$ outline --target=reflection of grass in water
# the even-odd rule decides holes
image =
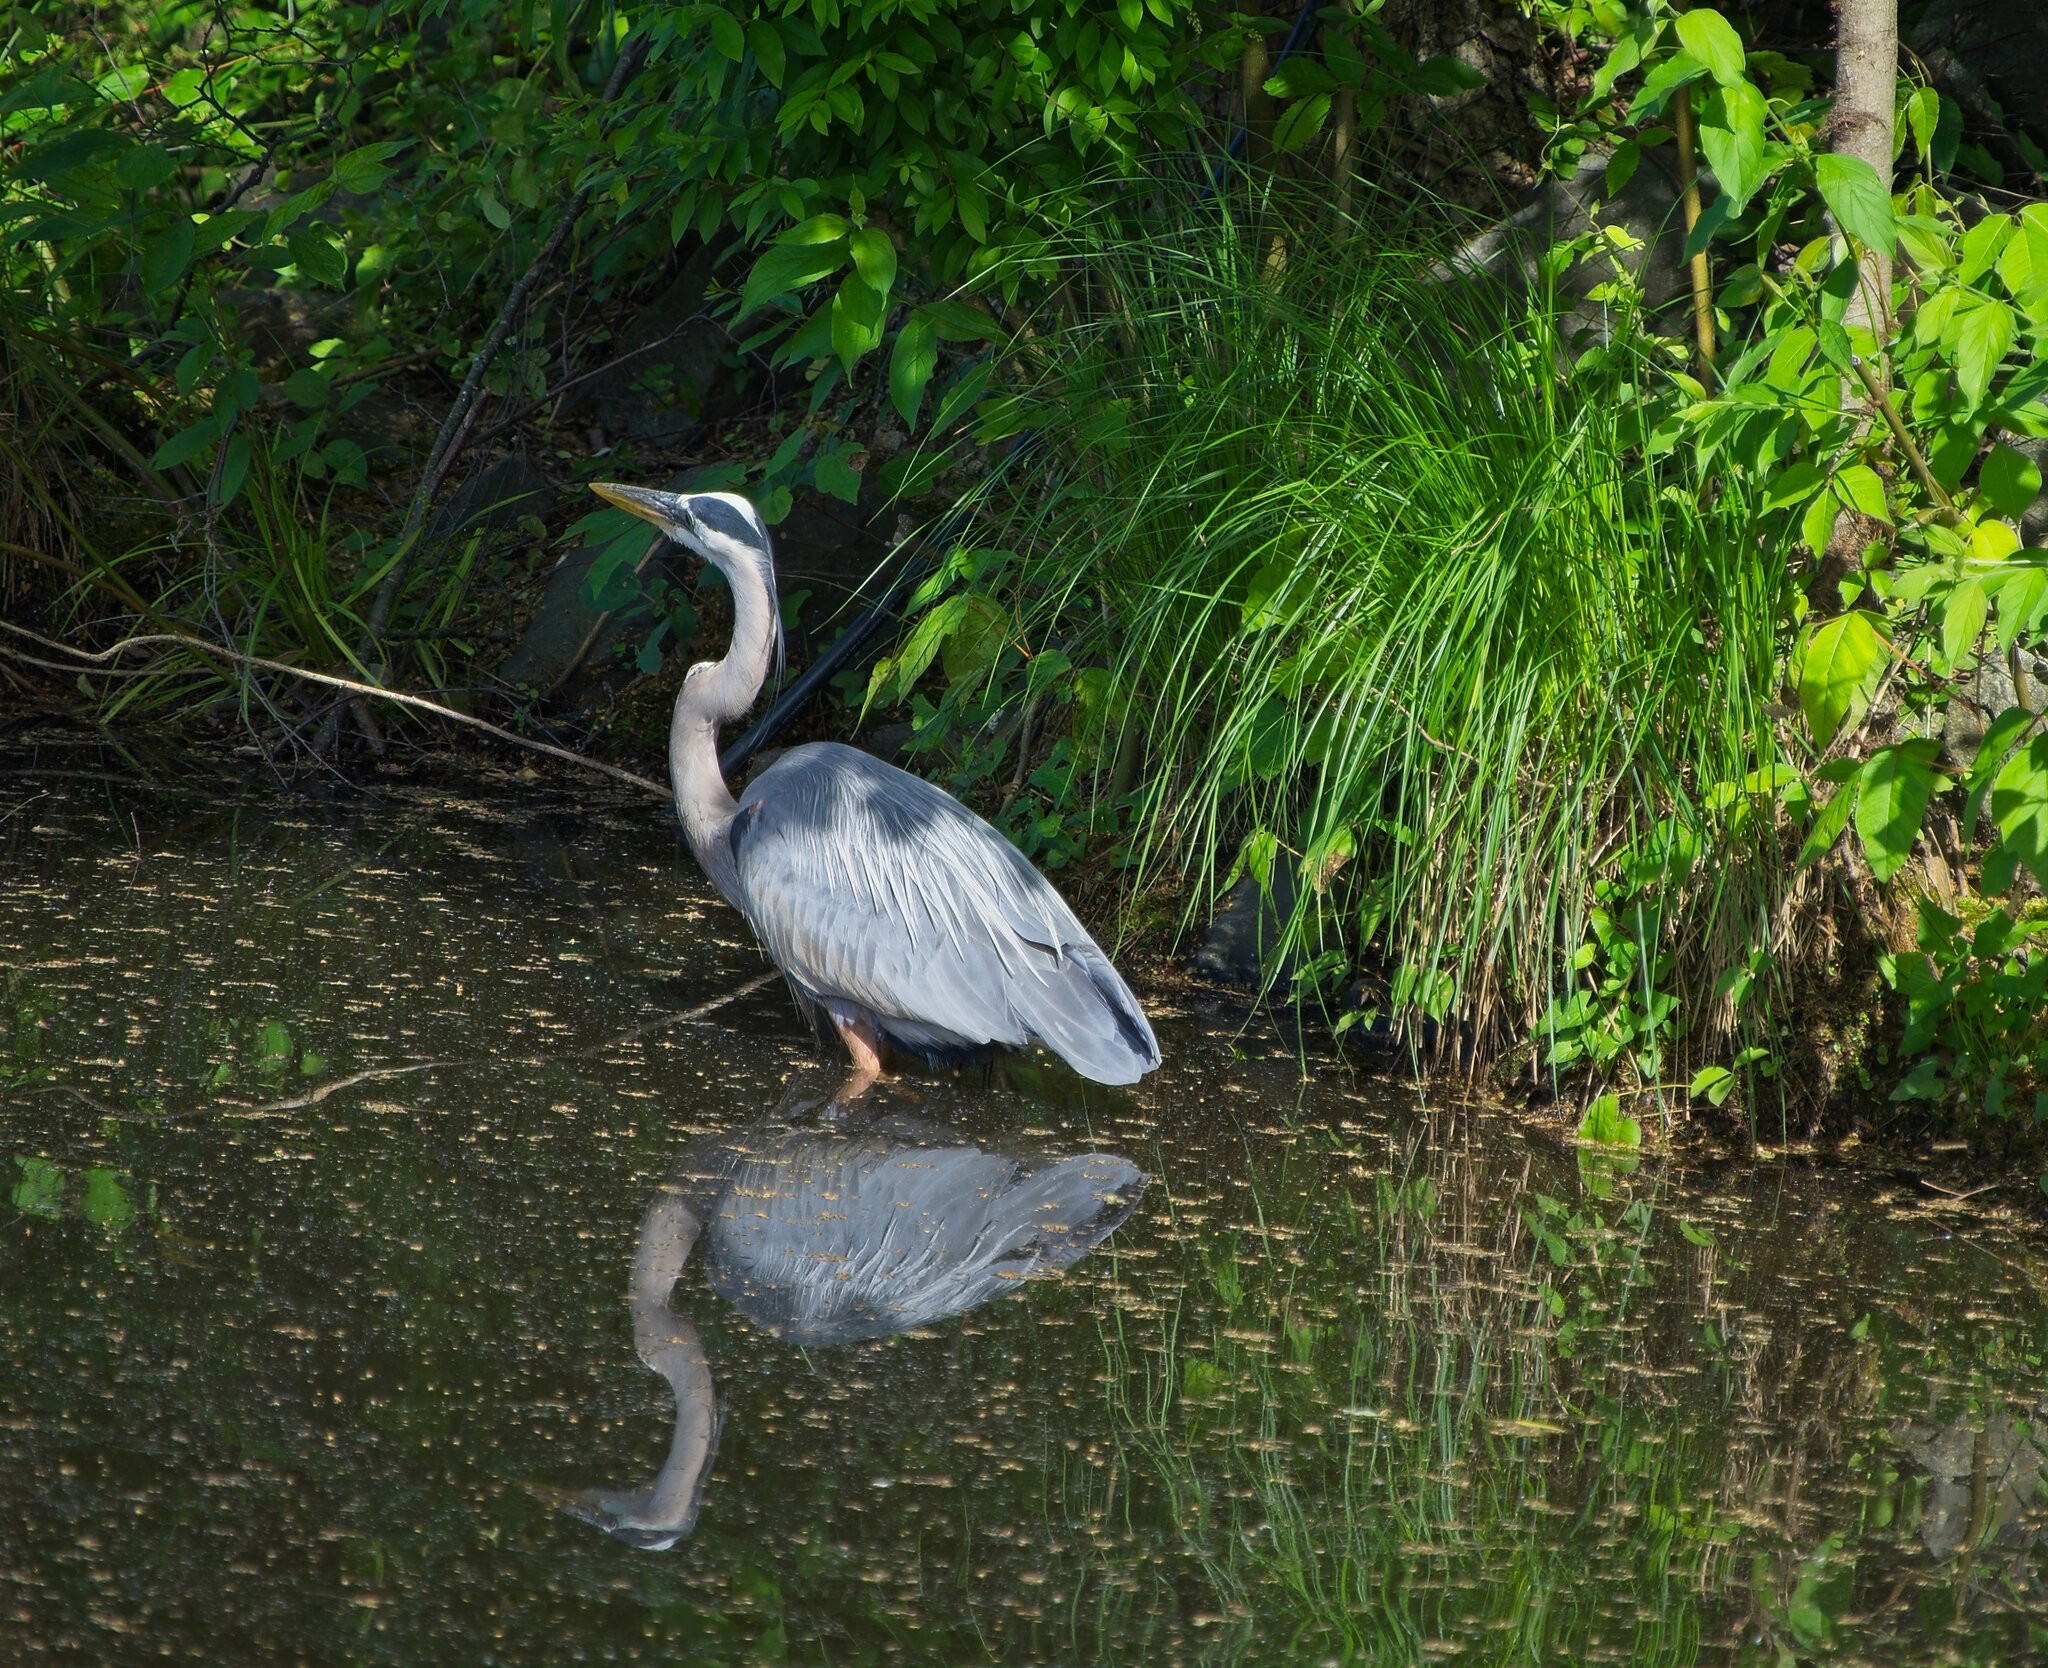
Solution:
[[[1641,1663],[1690,1662],[1699,1651],[1702,1603],[1718,1586],[1725,1539],[1677,1418],[1625,1390],[1633,1356],[1627,1300],[1641,1279],[1641,1214],[1612,1224],[1559,1209],[1548,1232],[1566,1243],[1569,1272],[1519,1233],[1500,1246],[1449,1245],[1430,1229],[1439,1201],[1420,1176],[1351,1206],[1348,1232],[1291,1233],[1266,1222],[1264,1254],[1214,1254],[1171,1325],[1149,1344],[1121,1317],[1105,1329],[1110,1391],[1132,1473],[1146,1480],[1206,1587],[1216,1657],[1407,1663],[1454,1649],[1462,1661],[1553,1661],[1613,1654]],[[1558,1372],[1561,1332],[1572,1357],[1568,1374]],[[1570,1285],[1577,1311],[1551,1294]]]

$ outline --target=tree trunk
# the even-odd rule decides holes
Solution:
[[[1832,150],[1839,155],[1856,157],[1868,162],[1889,190],[1894,164],[1894,120],[1898,56],[1898,0],[1836,0],[1837,26],[1836,93],[1830,132]],[[1882,340],[1888,327],[1891,266],[1889,251],[1867,250],[1859,292],[1846,321],[1869,328]]]

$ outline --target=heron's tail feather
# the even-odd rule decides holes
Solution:
[[[1056,962],[1049,955],[1031,976],[1012,981],[1011,1008],[1031,1034],[1064,1059],[1078,1073],[1102,1084],[1133,1084],[1161,1063],[1159,1046],[1144,1013],[1120,975],[1093,942],[1067,946]]]
[[[1148,1177],[1127,1159],[1114,1155],[1090,1153],[1070,1157],[1017,1178],[993,1203],[982,1240],[988,1273],[1005,1282],[1066,1270],[1093,1250],[1128,1218],[1147,1184]]]

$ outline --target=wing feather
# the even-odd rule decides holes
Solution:
[[[855,749],[821,742],[793,749],[750,784],[740,800],[745,833],[733,849],[743,907],[777,962],[808,994],[852,1001],[908,1035],[953,1048],[1042,1042],[1097,1082],[1132,1083],[1160,1061],[1156,1039],[1129,989],[1053,887],[1007,840],[944,791]]]

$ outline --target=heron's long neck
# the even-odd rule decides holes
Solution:
[[[633,1502],[639,1526],[687,1533],[693,1528],[706,1476],[714,1456],[717,1431],[715,1387],[697,1327],[671,1307],[671,1292],[701,1232],[700,1219],[671,1184],[660,1193],[644,1219],[636,1252],[629,1298],[637,1352],[646,1365],[667,1379],[674,1393],[676,1420],[670,1451],[658,1477]]]
[[[759,573],[745,563],[724,570],[733,595],[734,627],[727,654],[717,663],[692,667],[674,709],[670,742],[670,770],[679,812],[691,848],[720,892],[732,900],[734,879],[727,836],[737,805],[721,773],[717,753],[717,727],[747,713],[765,680],[774,651],[776,624],[771,596]]]

